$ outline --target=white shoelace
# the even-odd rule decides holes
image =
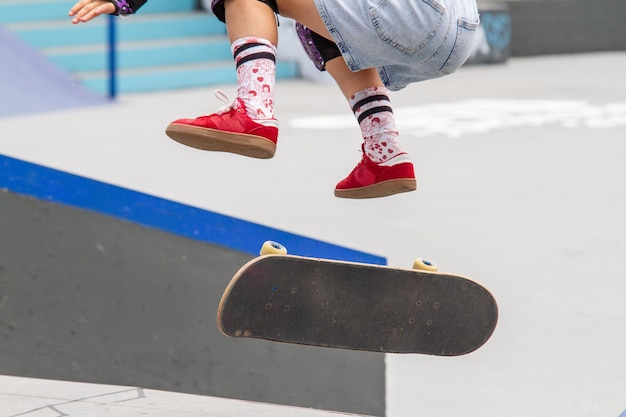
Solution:
[[[220,90],[215,90],[214,93],[217,98],[224,103],[225,103],[225,106],[220,107],[216,112],[218,114],[223,114],[228,112],[236,108],[237,106],[237,101],[236,99],[231,102],[227,94]]]
[[[231,102],[227,95],[223,91],[219,90],[215,90],[214,93],[217,98],[226,105],[221,107],[215,113],[220,115],[224,114],[239,107],[237,98]],[[265,126],[269,126],[278,127],[278,123],[276,119],[272,118],[273,119],[255,119],[254,121]]]

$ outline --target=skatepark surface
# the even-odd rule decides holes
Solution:
[[[333,417],[348,416],[348,414],[309,409],[300,407],[292,407],[213,397],[168,392],[132,387],[77,383],[40,379],[0,376],[0,403],[2,407],[1,415],[31,417],[42,416],[92,416],[133,417],[143,415],[158,417],[285,417],[293,416],[308,417]]]
[[[0,118],[1,154],[197,207],[387,257],[389,265],[410,266],[416,257],[432,258],[441,269],[474,278],[493,291],[500,308],[499,324],[490,342],[473,354],[454,358],[401,355],[386,355],[387,417],[518,416],[553,417],[619,416],[626,408],[625,319],[626,233],[626,52],[514,58],[501,65],[465,67],[450,77],[414,85],[391,95],[403,146],[414,159],[418,181],[418,192],[374,200],[343,200],[333,197],[333,186],[350,172],[360,158],[360,133],[346,102],[331,82],[298,80],[277,83],[276,112],[281,127],[277,155],[269,161],[189,149],[166,138],[164,128],[173,119],[210,113],[223,104],[207,89],[121,96],[115,104]],[[13,407],[13,380],[0,377],[0,417],[22,415],[36,406],[6,414],[5,403]],[[233,98],[235,85],[219,86]],[[32,415],[68,415],[50,411]]]

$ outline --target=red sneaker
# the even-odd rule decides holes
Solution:
[[[179,119],[169,124],[166,129],[166,134],[176,141],[191,147],[204,150],[228,152],[255,158],[267,159],[273,157],[275,152],[278,134],[277,120],[275,118],[262,120],[254,120],[247,115],[245,104],[238,97],[231,104],[220,109],[214,114],[199,117],[195,119]],[[216,96],[227,103],[228,101],[224,93],[217,91]]]
[[[334,193],[336,197],[359,199],[383,197],[399,193],[417,190],[417,185],[415,178],[413,165],[406,153],[400,154],[388,161],[378,164],[374,162],[367,157],[365,151],[360,162],[348,176],[337,184]]]

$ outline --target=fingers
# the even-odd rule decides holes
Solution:
[[[86,4],[90,3],[90,0],[82,0],[78,2],[70,9],[69,13],[69,16],[75,16]]]
[[[75,24],[87,22],[102,14],[110,14],[115,12],[115,6],[110,1],[104,0],[81,0],[74,5],[70,10],[68,14],[72,18],[72,23]]]

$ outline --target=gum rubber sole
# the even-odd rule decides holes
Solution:
[[[415,191],[417,188],[417,183],[415,179],[396,179],[381,182],[368,186],[358,188],[346,189],[335,189],[334,195],[339,198],[360,199],[375,198],[384,197],[405,192]]]
[[[243,133],[226,132],[208,128],[172,123],[166,129],[166,134],[172,139],[180,143],[194,148],[208,151],[227,152],[260,159],[268,159],[273,157],[277,146],[271,141],[262,137]]]

